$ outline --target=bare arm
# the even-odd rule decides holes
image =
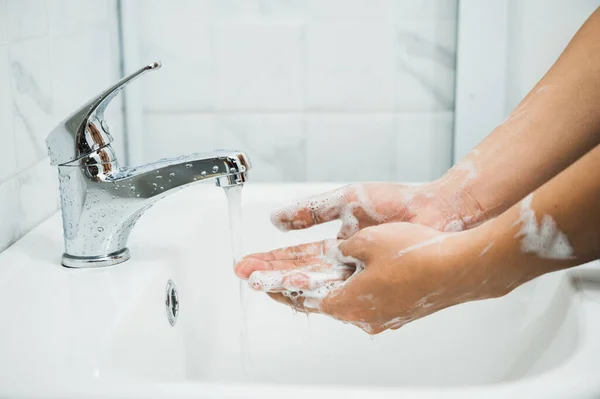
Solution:
[[[464,211],[467,216],[475,216],[466,225],[473,225],[500,214],[526,195],[536,189],[600,143],[600,8],[590,16],[552,67],[504,122],[435,184],[443,191],[460,192],[468,207]]]
[[[501,293],[545,273],[578,265],[600,258],[600,145],[591,151],[565,170],[497,218],[486,223],[466,233],[469,239],[476,243],[472,254],[482,259],[473,261],[481,263],[482,270],[488,270],[494,278],[490,289]]]
[[[553,66],[507,119],[473,150],[436,182],[417,187],[386,183],[356,184],[295,203],[274,212],[272,216],[273,223],[283,230],[301,229],[336,219],[343,221],[338,238],[348,238],[363,228],[383,223],[398,222],[409,222],[428,226],[441,231],[458,231],[470,228],[500,214],[563,170],[600,143],[600,8],[591,15]]]

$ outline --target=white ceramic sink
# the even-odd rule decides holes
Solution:
[[[569,272],[557,272],[524,285],[504,298],[461,305],[372,338],[357,328],[316,315],[296,314],[259,293],[249,292],[247,308],[247,365],[242,367],[241,316],[238,279],[233,275],[226,199],[221,189],[207,185],[188,188],[158,203],[141,218],[130,237],[131,261],[109,268],[72,271],[59,265],[64,242],[58,213],[0,255],[0,300],[4,307],[0,336],[0,397],[189,397],[318,398],[479,397],[600,397],[600,265],[590,264]],[[243,189],[244,253],[253,252],[335,236],[337,223],[299,232],[281,233],[269,224],[269,213],[278,203],[331,189],[332,185],[249,185]],[[169,278],[177,284],[180,304],[178,322],[172,328],[165,313],[165,288]]]

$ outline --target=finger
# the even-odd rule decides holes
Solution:
[[[254,272],[249,276],[248,281],[248,286],[252,289],[256,291],[271,292],[280,292],[285,290],[285,287],[283,285],[283,280],[284,274],[280,271],[263,271],[259,270]]]
[[[266,261],[280,260],[295,259],[299,259],[307,257],[322,256],[332,247],[336,245],[339,241],[331,239],[308,243],[295,246],[280,248],[264,253],[259,253],[247,255],[245,258],[249,258],[260,259]]]
[[[343,213],[342,220],[342,224],[338,233],[337,236],[338,239],[344,239],[342,240],[348,239],[360,231],[360,225],[358,219],[354,214],[354,209],[350,208],[351,209],[346,209]]]
[[[369,280],[369,270],[365,269],[357,273],[353,273],[351,278],[339,285],[333,288],[320,302],[320,308],[321,312],[336,318],[347,321],[353,319],[357,309],[356,298],[364,294],[365,281]]]
[[[368,262],[373,251],[373,241],[369,237],[369,230],[368,228],[361,231],[360,234],[355,235],[346,240],[340,242],[337,246],[337,252],[335,246],[329,253],[335,256],[339,262],[349,264],[356,264],[357,260],[363,263]]]
[[[315,294],[318,295],[323,295],[322,293],[312,292],[334,282],[341,282],[347,279],[355,269],[348,267],[333,267],[327,264],[317,264],[300,269],[291,271],[285,270],[271,270],[263,271],[259,270],[252,273],[248,280],[248,284],[252,289],[258,291],[271,292],[294,291],[305,290],[308,292],[301,294],[306,296]]]
[[[271,221],[280,230],[285,231],[303,229],[318,224],[334,220],[339,218],[345,206],[348,202],[350,191],[347,186],[339,189],[300,201],[294,204],[275,210],[271,215]]]
[[[284,260],[264,261],[259,259],[249,258],[245,258],[237,264],[235,266],[234,271],[237,276],[243,279],[248,279],[251,274],[257,271],[268,271],[287,270],[296,268],[300,268],[321,263],[322,259],[313,257],[314,258],[308,258],[296,260]]]
[[[349,267],[336,267],[332,268],[328,268],[321,271],[312,271],[300,270],[287,273],[282,280],[283,285],[286,289],[291,291],[298,290],[304,290],[311,291],[320,289],[334,282],[340,282],[344,281],[351,276],[354,270]]]

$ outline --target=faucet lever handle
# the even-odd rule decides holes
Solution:
[[[147,65],[121,80],[95,97],[60,123],[46,138],[49,158],[52,165],[60,165],[74,161],[114,141],[108,130],[108,126],[104,118],[105,109],[124,87],[147,71],[159,69],[162,65],[158,61]]]

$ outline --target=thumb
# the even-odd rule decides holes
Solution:
[[[294,204],[275,210],[271,215],[271,222],[280,230],[285,231],[303,229],[319,224],[339,219],[350,199],[351,193],[348,185],[339,189],[299,201]]]
[[[372,249],[372,240],[365,238],[364,230],[350,238],[339,243],[337,247],[337,254],[333,254],[340,263],[353,264],[364,269],[364,264],[370,260]],[[335,250],[335,247],[329,251]]]

